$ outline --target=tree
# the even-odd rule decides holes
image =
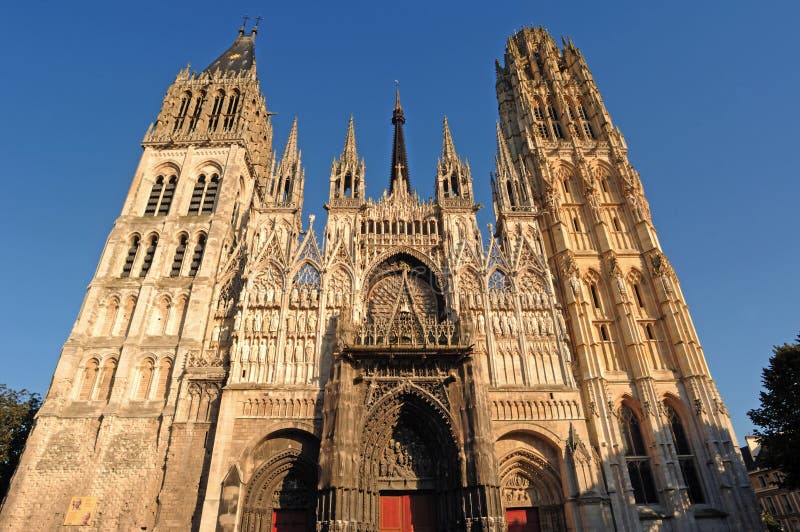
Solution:
[[[0,384],[0,501],[4,498],[8,489],[11,478],[19,462],[28,435],[33,426],[35,415],[41,404],[41,397],[24,389],[19,391],[8,388],[6,385]]]
[[[780,470],[784,476],[779,486],[788,489],[800,489],[800,418],[800,334],[794,344],[786,344],[774,347],[772,356],[767,367],[763,369],[762,380],[764,390],[760,392],[760,407],[749,411],[748,416],[760,429],[755,429],[755,434],[762,448],[757,461],[760,466]]]

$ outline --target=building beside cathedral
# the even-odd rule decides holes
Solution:
[[[159,115],[144,137],[142,155],[121,213],[110,234],[0,516],[0,529],[54,529],[70,523],[98,530],[302,531],[759,530],[758,510],[727,412],[711,377],[675,273],[660,248],[638,173],[629,165],[625,140],[613,125],[581,52],[569,41],[559,47],[543,28],[524,29],[510,38],[497,71],[498,122],[496,164],[491,183],[496,223],[487,241],[478,229],[473,191],[473,179],[444,120],[441,158],[429,177],[409,176],[404,134],[405,116],[398,93],[393,112],[392,171],[370,176],[372,186],[389,185],[379,198],[368,198],[365,164],[358,154],[354,121],[350,120],[341,154],[331,166],[326,225],[301,220],[305,176],[296,121],[279,158],[273,150],[273,130],[256,71],[253,32],[242,29],[232,46],[200,74],[182,70],[168,90]],[[435,178],[434,198],[420,199],[412,183]]]

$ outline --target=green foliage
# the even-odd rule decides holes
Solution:
[[[749,411],[748,416],[760,429],[754,430],[762,449],[757,460],[759,466],[780,470],[784,476],[779,486],[788,489],[800,489],[800,455],[797,451],[800,447],[800,335],[795,343],[774,347],[772,356],[767,367],[763,369],[762,380],[764,391],[760,392],[760,407]]]
[[[782,532],[783,529],[779,522],[769,513],[765,511],[762,511],[761,516],[761,520],[768,532]]]
[[[6,385],[0,384],[0,500],[5,497],[11,478],[19,462],[28,435],[34,423],[34,417],[41,404],[41,397],[35,393],[31,393],[24,389],[19,391],[9,389]]]

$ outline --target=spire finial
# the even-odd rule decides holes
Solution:
[[[398,80],[394,80],[395,86],[395,94],[396,98],[392,121],[393,124],[397,124],[398,122],[403,123],[405,122],[403,111],[400,100],[399,84]]]
[[[442,160],[456,159],[457,157],[447,117],[446,118],[446,114],[443,119],[443,137],[442,156]]]
[[[402,112],[402,109],[400,101],[399,82],[398,80],[394,80],[396,97],[395,108],[395,110],[401,110]]]
[[[354,118],[352,114],[350,116],[344,149],[342,155],[342,160],[350,160],[357,163],[357,154],[355,137],[354,126]]]
[[[396,192],[399,194],[410,194],[411,192],[405,144],[402,125],[406,122],[400,102],[399,87],[399,82],[395,80],[396,101],[392,117],[392,123],[394,126],[394,138],[393,145],[391,174],[389,191],[391,196]]]
[[[288,137],[286,146],[284,152],[282,163],[285,161],[296,158],[297,154],[297,138],[298,134],[297,129],[298,129],[297,125],[298,121],[297,117],[295,117],[292,124]]]
[[[254,26],[251,31],[251,34],[256,34],[258,30],[260,23],[263,19],[260,15],[254,18],[256,22]]]
[[[243,21],[241,26],[239,30],[239,36],[243,36],[245,31],[247,21],[248,21],[250,17],[246,15],[242,16]]]

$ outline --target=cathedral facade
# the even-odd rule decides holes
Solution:
[[[121,214],[112,229],[0,515],[1,529],[55,529],[72,524],[99,530],[305,531],[586,530],[759,530],[756,504],[726,410],[711,377],[675,273],[661,251],[638,174],[628,162],[626,143],[611,121],[581,52],[569,40],[559,47],[543,28],[526,28],[508,39],[503,62],[496,65],[499,114],[495,168],[491,182],[496,223],[486,240],[478,228],[471,170],[459,155],[446,119],[433,199],[421,199],[412,188],[404,138],[405,116],[398,92],[392,116],[393,150],[387,188],[377,200],[366,196],[365,162],[358,155],[354,122],[350,120],[341,154],[331,166],[326,226],[301,220],[305,178],[295,121],[280,158],[274,153],[270,116],[256,73],[253,32],[241,30],[233,45],[201,74],[182,70],[168,90],[160,113],[143,138],[143,153]]]

